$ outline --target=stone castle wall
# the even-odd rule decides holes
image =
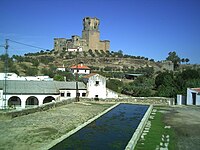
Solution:
[[[85,17],[83,20],[83,26],[82,37],[75,35],[73,35],[71,39],[59,38],[54,38],[54,47],[55,51],[61,51],[71,49],[77,49],[77,52],[79,48],[83,49],[84,51],[88,51],[89,49],[94,50],[98,50],[109,51],[110,47],[110,41],[108,40],[101,41],[100,39],[100,35],[99,26],[100,22],[99,19],[95,18]]]

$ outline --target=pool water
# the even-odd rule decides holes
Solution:
[[[145,105],[124,104],[120,104],[96,120],[92,122],[74,134],[59,143],[50,149],[53,150],[115,150],[119,149],[120,150],[125,149],[125,148],[144,115],[147,110],[149,106]]]

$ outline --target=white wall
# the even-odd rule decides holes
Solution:
[[[60,90],[60,93],[63,93],[62,96],[60,94],[60,100],[70,99],[71,98],[75,98],[76,96],[76,90]],[[80,93],[80,96],[78,97],[84,97],[82,96],[84,92],[86,95],[86,90],[78,90],[78,93]],[[69,94],[68,93],[70,93],[70,97]]]
[[[2,107],[6,106],[7,108],[8,104],[8,100],[12,97],[16,96],[16,97],[20,98],[21,102],[21,106],[17,106],[17,107],[24,108],[26,107],[26,101],[28,98],[33,96],[37,98],[39,103],[38,106],[39,104],[39,106],[43,104],[43,100],[47,97],[50,96],[55,98],[55,100],[60,100],[60,95],[6,95],[6,100],[7,98],[6,103],[5,105],[2,100],[0,98],[1,103],[0,101],[0,108],[4,108]]]
[[[105,99],[106,97],[106,78],[98,74],[91,76],[88,81],[87,86],[88,94],[88,98],[97,98],[96,96],[98,95],[98,98],[101,98]],[[99,84],[96,84],[96,81],[99,81]]]
[[[196,93],[196,105],[200,105],[200,95],[198,95],[198,92],[189,88],[187,88],[187,105],[193,105],[193,100],[192,93]]]
[[[16,75],[18,74],[12,73],[7,73],[7,80],[25,80],[40,81],[53,81],[53,78],[51,78],[48,76],[23,76],[23,77]],[[5,80],[5,73],[0,73],[0,80]]]
[[[90,70],[80,69],[78,69],[78,74],[90,74]],[[72,73],[75,73],[73,74],[77,73],[77,69],[72,69]]]
[[[106,98],[118,98],[118,93],[115,92],[109,89],[106,89]]]

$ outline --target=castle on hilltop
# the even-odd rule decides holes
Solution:
[[[85,17],[83,20],[83,26],[82,37],[75,35],[73,35],[71,39],[61,38],[54,38],[54,50],[57,51],[64,51],[62,50],[69,51],[87,51],[91,49],[92,50],[98,50],[109,51],[110,47],[110,41],[108,40],[100,40],[100,33],[99,28],[100,20],[95,17],[96,18]]]

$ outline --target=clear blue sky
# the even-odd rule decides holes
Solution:
[[[130,54],[136,56],[143,56],[157,60],[163,60],[168,56],[168,52],[172,51],[176,51],[180,58],[189,58],[191,63],[195,63],[200,64],[200,0],[0,0],[0,45],[4,44],[6,38],[48,49],[53,49],[53,38],[58,37],[71,38],[72,35],[77,35],[81,36],[82,30],[82,19],[87,16],[100,18],[100,26],[101,40],[107,39],[111,41],[111,51],[123,50],[124,54]],[[35,49],[9,42],[9,55],[40,51],[39,49]],[[0,51],[2,55],[4,50],[1,46]]]

